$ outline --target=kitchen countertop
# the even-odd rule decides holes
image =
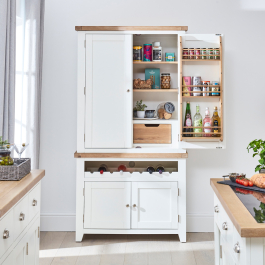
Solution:
[[[238,232],[241,237],[265,237],[265,223],[257,223],[256,221],[247,209],[234,192],[229,185],[218,184],[217,181],[222,181],[222,178],[211,178],[210,181],[211,186],[226,212],[233,223]]]
[[[0,181],[0,218],[19,201],[27,192],[31,189],[43,178],[45,174],[45,170],[37,169],[39,170],[33,170],[27,175],[24,178],[19,181]]]

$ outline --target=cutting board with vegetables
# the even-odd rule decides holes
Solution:
[[[252,186],[245,186],[241,184],[234,182],[233,182],[230,180],[227,180],[223,181],[219,181],[216,183],[228,185],[231,186],[233,186],[245,189],[257,191],[264,192],[265,194],[265,190],[264,188],[260,188],[254,185]]]

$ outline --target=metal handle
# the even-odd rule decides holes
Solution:
[[[240,249],[239,242],[237,242],[234,246],[234,252],[236,253],[240,253]]]
[[[19,217],[19,221],[23,221],[25,218],[25,214],[21,212]]]
[[[128,92],[130,92],[129,88],[127,91]]]
[[[219,212],[219,208],[217,204],[214,208],[214,210],[217,214]]]
[[[225,221],[222,225],[222,229],[224,230],[228,230],[228,226],[226,222]]]
[[[133,207],[136,207],[136,204],[133,204]]]
[[[129,204],[126,204],[126,207],[129,207]]]
[[[34,199],[32,203],[32,206],[37,206],[37,200]]]
[[[9,232],[6,228],[3,233],[3,239],[5,239],[9,238],[10,234],[9,236]]]

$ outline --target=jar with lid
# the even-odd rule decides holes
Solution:
[[[170,82],[171,80],[170,73],[162,73],[161,76],[161,89],[170,89]]]
[[[133,61],[142,61],[142,46],[138,45],[139,46],[133,46]]]
[[[162,47],[160,46],[160,42],[154,42],[153,45],[153,61],[162,61]]]

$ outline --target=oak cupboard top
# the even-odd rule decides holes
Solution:
[[[236,228],[238,232],[241,237],[265,237],[265,224],[257,223],[256,221],[233,191],[229,185],[218,184],[217,181],[222,181],[223,179],[210,178],[210,183],[215,193],[222,205],[231,220]]]
[[[75,30],[78,31],[186,31],[188,30],[188,26],[75,26]]]
[[[45,174],[45,170],[37,169],[36,170],[32,170],[29,174],[19,181],[0,181],[0,218],[19,201],[27,192],[31,189],[43,178]]]

